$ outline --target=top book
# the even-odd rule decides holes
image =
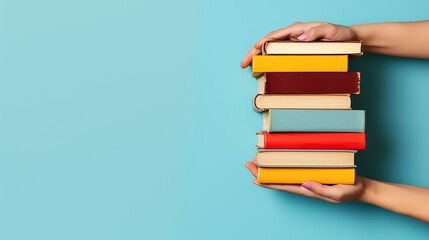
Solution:
[[[307,42],[294,41],[288,40],[283,41],[265,42],[262,48],[263,52],[263,55],[298,54],[323,54],[360,55],[362,42],[360,41],[334,42],[323,41]]]

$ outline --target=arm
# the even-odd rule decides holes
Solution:
[[[342,203],[350,201],[357,201],[364,202],[378,206],[394,212],[412,217],[427,223],[429,223],[429,193],[429,188],[381,182],[357,176],[355,185],[335,185],[331,186],[312,181],[308,181],[301,185],[275,184],[260,184],[254,178],[253,182],[257,185],[266,188],[284,191],[292,193],[306,196],[334,203]],[[246,166],[256,178],[257,176],[257,167],[254,160],[253,162],[247,162]]]
[[[365,178],[362,178],[365,186],[363,193],[357,200],[375,205],[400,214],[415,218],[424,222],[429,223],[429,188],[414,186],[390,183],[377,181]]]
[[[396,22],[380,23],[356,25],[350,27],[356,34],[357,39],[363,40],[363,51],[368,52],[396,56],[420,58],[429,58],[429,21],[420,21],[416,22]]]
[[[271,32],[257,42],[254,46],[248,53],[242,62],[240,67],[245,68],[251,64],[252,56],[260,54],[262,45],[265,41],[274,41],[288,38],[294,41],[313,41],[319,39],[323,41],[340,41],[363,40],[363,51],[373,53],[407,57],[425,58],[429,58],[429,49],[428,45],[429,39],[429,21],[419,21],[417,22],[394,22],[354,25],[350,27],[323,22],[309,22],[305,23],[297,22],[285,28]]]

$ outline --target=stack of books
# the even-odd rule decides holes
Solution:
[[[258,139],[256,160],[258,167],[258,173],[257,182],[263,183],[301,184],[308,180],[316,181],[326,184],[355,184],[355,152],[365,149],[365,110],[351,110],[351,94],[360,94],[360,72],[348,72],[348,60],[351,55],[357,56],[361,55],[361,42],[357,41],[349,42],[312,42],[278,41],[276,42],[266,42],[263,46],[263,55],[253,56],[253,76],[258,78],[258,93],[253,99],[254,108],[263,114],[263,127],[261,132],[257,133]]]

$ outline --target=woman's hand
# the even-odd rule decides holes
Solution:
[[[313,41],[317,39],[324,41],[348,41],[357,40],[357,36],[355,32],[350,28],[346,26],[339,25],[335,25],[330,23],[324,22],[305,22],[307,23],[296,22],[289,26],[275,31],[271,32],[257,42],[254,46],[248,53],[244,59],[241,63],[241,67],[245,68],[251,65],[253,55],[261,54],[261,48],[263,43],[267,41],[273,41],[287,39],[287,38],[294,41]]]
[[[365,187],[363,178],[356,176],[356,183],[353,185],[324,185],[318,182],[308,181],[301,185],[275,184],[264,184],[258,183],[256,179],[252,181],[257,185],[266,188],[284,191],[296,194],[304,195],[309,197],[323,200],[334,203],[342,203],[350,201],[362,201],[362,197],[364,192]],[[256,164],[256,160],[253,160],[253,162],[247,162],[246,166],[256,178],[258,170]]]

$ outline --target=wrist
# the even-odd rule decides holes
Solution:
[[[353,40],[358,41],[360,40],[364,42],[365,37],[364,28],[363,29],[362,25],[351,25],[353,26],[348,26],[351,31],[352,31],[353,39]]]
[[[363,189],[361,194],[358,198],[357,201],[367,203],[372,203],[374,198],[375,198],[376,192],[376,187],[377,181],[370,179],[362,177],[361,178],[363,185]]]

